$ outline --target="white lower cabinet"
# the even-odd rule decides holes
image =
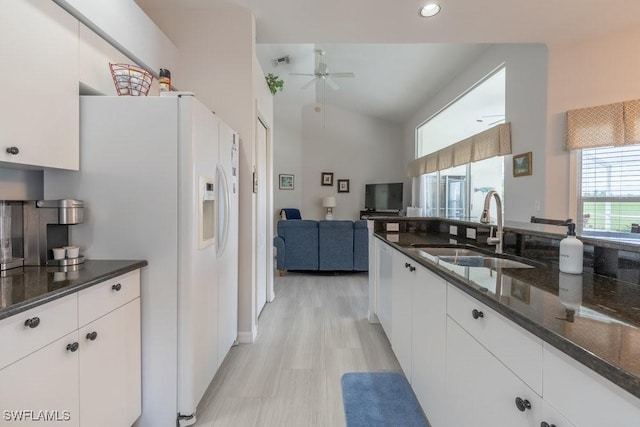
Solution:
[[[391,339],[392,329],[391,315],[392,309],[392,249],[386,244],[381,242],[376,238],[376,269],[377,277],[376,314],[388,338]]]
[[[412,283],[413,290],[412,307],[411,383],[415,394],[433,427],[446,425],[446,396],[444,392],[446,384],[445,368],[446,364],[446,308],[447,286],[446,282],[420,265],[416,265],[415,277]]]
[[[539,396],[534,392],[459,325],[449,317],[447,323],[447,363],[446,372],[447,426],[507,426],[511,427],[526,426],[540,426],[541,405]]]
[[[585,366],[530,333],[475,298],[443,280],[420,264],[384,243],[379,243],[377,250],[377,314],[391,342],[392,348],[432,427],[491,426],[526,427],[640,427],[640,400]]]
[[[412,363],[411,359],[412,335],[412,319],[413,283],[415,279],[416,262],[394,250],[393,255],[392,275],[391,316],[392,330],[390,339],[393,350],[404,373],[407,379],[411,382]]]
[[[72,344],[78,343],[78,332],[74,331],[6,367],[0,371],[0,426],[57,426],[80,427],[80,420],[78,416],[79,395],[78,348]]]
[[[35,426],[60,425],[78,427],[127,427],[132,425],[141,414],[141,333],[140,326],[139,269],[0,321],[0,338],[11,338],[11,342],[2,343],[16,350],[9,353],[13,360],[0,359],[5,365],[0,370],[0,426]],[[21,416],[22,422],[14,421]]]
[[[540,427],[575,427],[575,425],[570,422],[561,414],[542,398],[541,402]]]
[[[81,350],[79,354],[80,389],[80,418],[82,426],[108,427],[113,426],[131,426],[140,414],[141,397],[140,390],[141,385],[140,356],[140,300],[138,298],[88,324],[79,331]]]
[[[560,411],[570,422],[580,427],[634,427],[640,425],[640,400],[586,367],[576,362],[568,356],[549,345],[545,344],[543,354],[544,384],[543,396],[552,406]]]

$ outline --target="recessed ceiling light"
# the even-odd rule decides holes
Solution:
[[[419,11],[419,15],[422,17],[430,17],[434,16],[440,12],[441,8],[438,4],[435,3],[431,3],[426,5]]]

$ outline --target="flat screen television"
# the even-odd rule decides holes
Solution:
[[[403,183],[385,183],[381,184],[365,184],[365,209],[378,211],[391,210],[398,211],[402,209],[403,205]]]

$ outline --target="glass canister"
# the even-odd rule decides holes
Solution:
[[[11,225],[11,205],[5,201],[0,201],[0,262],[12,259]]]

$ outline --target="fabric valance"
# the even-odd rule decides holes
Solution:
[[[485,159],[492,157],[511,154],[511,128],[510,123],[503,123],[495,126],[482,132],[437,151],[421,157],[410,162],[408,166],[408,176],[413,177]]]
[[[566,150],[583,149],[608,146],[620,146],[640,143],[640,100],[629,101],[567,111],[567,132],[565,146]]]

